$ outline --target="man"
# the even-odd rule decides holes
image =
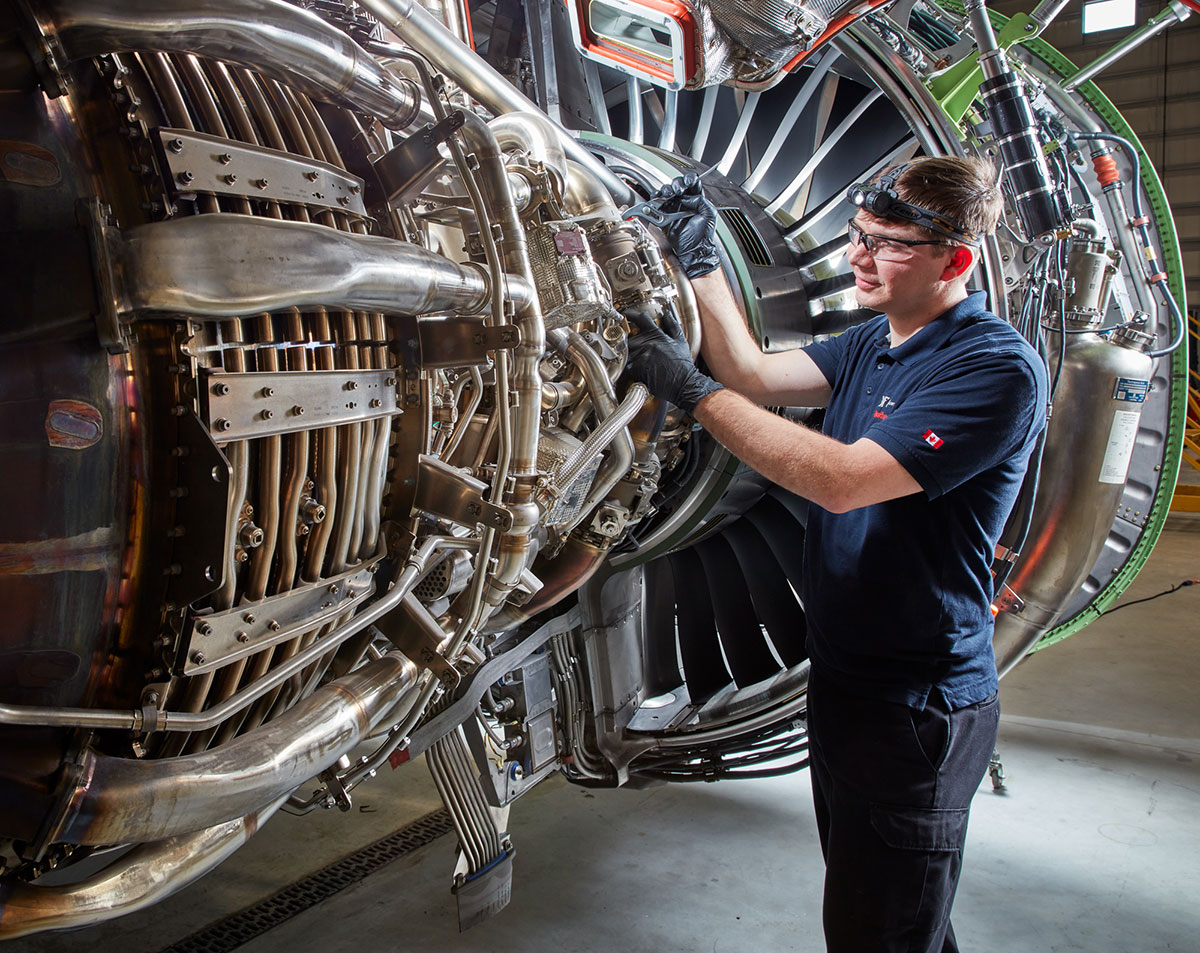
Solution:
[[[929,158],[904,164],[849,192],[859,210],[847,227],[859,305],[885,313],[833,339],[790,352],[762,354],[748,333],[719,267],[713,232],[715,216],[694,176],[674,182],[656,196],[664,210],[691,212],[667,226],[669,237],[697,292],[703,331],[702,352],[717,381],[695,369],[673,321],[665,334],[642,315],[630,344],[629,375],[682,408],[749,466],[812,502],[805,541],[804,597],[811,662],[808,720],[813,792],[826,872],[823,918],[830,953],[958,950],[948,919],[960,869],[969,803],[989,764],[998,724],[997,678],[992,650],[991,561],[1045,418],[1048,387],[1042,359],[1016,331],[985,310],[985,293],[966,290],[983,235],[994,230],[1002,207],[994,168],[977,159]],[[827,406],[822,434],[783,418],[757,405]]]

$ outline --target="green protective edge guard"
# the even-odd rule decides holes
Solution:
[[[683,171],[668,154],[655,148],[602,134],[584,131],[578,133],[579,139],[615,147],[636,154],[661,171],[670,179]],[[667,553],[684,543],[696,530],[696,524],[687,524],[649,550],[622,564],[622,570],[636,567]],[[702,513],[718,502],[739,466],[736,457],[722,447],[722,455],[719,459],[720,475],[702,503]],[[753,329],[757,331],[758,315],[750,277],[740,256],[731,256],[736,277],[749,311],[748,318]],[[719,215],[716,224],[717,235],[727,248],[736,248],[737,244],[732,231]]]
[[[1171,411],[1169,415],[1160,480],[1142,533],[1120,570],[1075,617],[1044,634],[1030,651],[1035,652],[1055,644],[1078,632],[1097,618],[1118,599],[1144,566],[1166,522],[1181,461],[1187,402],[1188,358],[1187,332],[1182,343],[1172,356],[1170,400]],[[1141,182],[1148,196],[1162,245],[1160,250],[1170,285],[1185,321],[1187,312],[1186,291],[1176,228],[1160,179],[1139,139],[1112,103],[1091,80],[1076,90],[1114,132],[1133,143],[1139,154],[1141,167]],[[1065,80],[1079,71],[1078,67],[1067,57],[1041,38],[1032,37],[1022,42],[1032,53]],[[958,0],[937,0],[944,7],[960,16],[965,8]],[[993,27],[1003,28],[1009,19],[1002,14],[988,10]]]

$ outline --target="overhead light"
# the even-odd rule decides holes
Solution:
[[[1082,16],[1082,33],[1087,34],[1134,26],[1136,22],[1136,0],[1084,0]]]

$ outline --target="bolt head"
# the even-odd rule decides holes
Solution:
[[[226,418],[218,418],[214,423],[214,429],[218,431],[225,432],[232,429],[233,423]]]
[[[192,662],[198,665],[206,664],[207,660],[206,656],[201,651],[194,651],[191,655]]]
[[[247,632],[243,631],[239,631],[236,635],[236,640],[240,643],[244,644],[250,642],[250,637]]]
[[[178,138],[175,138],[168,141],[167,148],[172,152],[177,154],[182,152],[184,144],[182,140]]]

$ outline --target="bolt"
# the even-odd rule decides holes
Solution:
[[[233,423],[226,418],[218,418],[213,425],[213,429],[218,431],[225,432],[232,429]]]
[[[244,631],[238,631],[235,637],[238,642],[244,644],[250,642],[250,637],[248,633]]]
[[[205,621],[200,621],[196,626],[196,630],[202,635],[206,636],[212,634],[212,625]]]
[[[349,197],[344,196],[339,196],[337,202],[344,207],[348,207],[350,203]]]
[[[275,620],[269,620],[267,624],[268,629],[273,632],[277,632],[282,628],[279,622]]]
[[[167,148],[172,152],[177,154],[183,151],[184,144],[182,140],[183,139],[175,138],[168,141]]]
[[[291,411],[294,416],[302,416],[305,411],[304,407],[299,405],[294,405]]]
[[[256,621],[256,617],[254,616],[252,612],[246,612],[243,616],[244,621],[248,624],[252,624]]]
[[[352,184],[349,189],[350,193],[356,195],[361,192],[361,187],[356,184]]]
[[[273,388],[268,386],[261,389],[260,394],[262,397],[267,398],[274,396],[275,392]]]
[[[192,662],[198,665],[202,665],[206,663],[207,659],[203,653],[199,651],[194,651],[191,655]]]
[[[397,382],[396,377],[389,377],[385,379],[385,386],[394,386]]]
[[[160,699],[160,693],[151,691],[146,694],[145,699],[146,704],[151,705],[156,705]]]
[[[237,176],[231,173],[224,176],[223,179],[228,185],[234,185],[237,181]]]
[[[338,585],[335,583],[330,585],[328,591],[332,594],[336,594],[340,591]]]
[[[273,412],[269,409],[265,409],[261,411],[261,417],[265,420],[269,420],[273,418]]]
[[[263,529],[251,523],[246,523],[241,529],[239,533],[240,541],[245,548],[256,548],[262,545],[265,538],[265,534]]]
[[[316,181],[319,176],[319,172],[315,170],[311,170],[304,173],[305,178],[311,181]]]
[[[261,190],[267,188],[269,181],[265,178],[259,178],[253,183],[257,188]]]
[[[224,382],[219,382],[213,385],[212,391],[215,395],[222,396],[227,395],[230,391],[230,386]]]
[[[218,158],[220,163],[225,164],[229,164],[232,160],[231,154],[227,153],[222,153]]]
[[[194,174],[188,170],[183,170],[177,174],[176,178],[181,184],[186,185],[190,184],[194,179]]]
[[[382,404],[382,400],[375,398],[377,399],[372,399],[369,403],[370,408],[379,408]]]

